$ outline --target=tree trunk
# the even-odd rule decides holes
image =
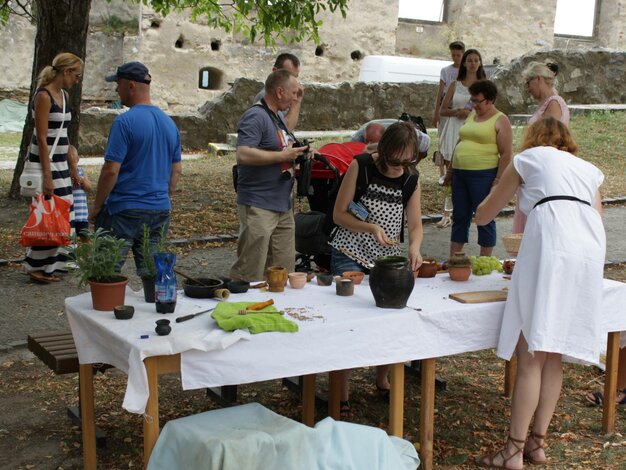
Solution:
[[[34,0],[33,11],[37,21],[37,28],[28,111],[24,127],[19,154],[8,196],[15,199],[19,197],[19,178],[22,172],[34,128],[34,121],[31,114],[33,96],[36,85],[36,77],[45,66],[51,64],[54,57],[60,52],[70,52],[85,60],[85,55],[91,0]],[[69,141],[76,145],[78,141],[82,87],[81,81],[69,91],[70,99],[68,106],[72,113],[72,119],[68,132]]]

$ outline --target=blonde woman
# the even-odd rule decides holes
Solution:
[[[547,117],[552,117],[560,121],[568,127],[570,119],[570,112],[563,98],[557,94],[555,90],[559,68],[557,64],[553,63],[547,63],[531,62],[526,68],[522,74],[528,93],[538,102],[538,106],[534,113],[529,119],[528,124],[532,124],[542,118]],[[520,210],[517,201],[513,220],[512,233],[523,233],[526,221],[526,218]]]
[[[523,469],[523,458],[533,464],[546,465],[545,443],[547,432],[560,395],[562,382],[562,355],[593,363],[599,362],[601,345],[601,313],[603,274],[606,243],[599,192],[604,176],[598,168],[575,155],[578,148],[566,126],[554,118],[542,118],[527,129],[521,153],[517,155],[503,173],[499,183],[477,209],[475,220],[477,225],[487,225],[511,199],[517,190],[520,197],[520,207],[528,219],[506,302],[496,355],[509,361],[514,353],[518,361],[516,384],[511,404],[511,419],[507,443],[500,452],[477,459],[480,466],[494,468]]]
[[[71,178],[67,158],[68,146],[67,129],[72,118],[69,108],[69,97],[66,90],[78,83],[82,75],[83,61],[73,53],[60,53],[53,59],[52,64],[45,67],[37,76],[37,86],[33,102],[32,115],[35,121],[35,128],[29,149],[28,158],[31,163],[41,168],[43,179],[43,194],[50,196],[54,194],[73,203]],[[25,255],[24,268],[33,281],[41,283],[59,282],[60,278],[55,275],[55,271],[65,271],[67,256],[63,247],[50,246],[52,247],[30,247]],[[58,134],[59,138],[53,155],[51,152]],[[70,222],[73,222],[73,211],[70,211]]]

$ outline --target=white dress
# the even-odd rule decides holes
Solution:
[[[601,337],[601,307],[606,238],[600,214],[592,207],[577,201],[559,200],[544,203],[533,209],[535,203],[548,196],[573,196],[592,204],[604,177],[601,171],[591,164],[569,153],[550,147],[537,147],[529,149],[514,157],[513,164],[523,181],[519,189],[521,211],[528,216],[505,307],[497,354],[507,360],[511,358],[521,331],[529,346],[529,352],[539,351],[558,353],[592,363],[598,363],[603,341]]]
[[[439,148],[445,160],[450,161],[459,138],[459,131],[465,120],[453,116],[449,116],[444,123],[440,136]],[[468,105],[470,98],[469,90],[459,81],[455,81],[455,90],[450,108],[455,109],[460,108],[464,108]]]

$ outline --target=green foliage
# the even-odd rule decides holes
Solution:
[[[111,15],[102,17],[100,24],[95,27],[108,35],[125,33],[138,34],[139,26],[137,18],[133,18],[129,21],[124,21],[116,15]]]
[[[190,10],[193,21],[202,15],[207,18],[209,26],[229,32],[233,30],[246,36],[253,42],[258,38],[262,37],[266,45],[275,45],[277,39],[290,43],[311,40],[318,44],[320,40],[318,31],[322,23],[317,17],[321,11],[329,10],[334,13],[338,10],[345,19],[347,10],[348,0],[233,0],[220,3],[210,0],[141,0],[145,5],[149,4],[157,12],[165,16],[172,11]]]
[[[168,248],[168,244],[166,236],[165,225],[162,225],[156,243],[151,243],[150,230],[148,225],[144,223],[141,244],[141,250],[143,258],[142,271],[142,277],[152,278],[156,277],[157,271],[153,256],[154,253],[159,253],[166,252]]]
[[[112,282],[118,278],[119,274],[115,269],[118,263],[123,259],[122,254],[122,250],[126,241],[109,234],[100,227],[95,232],[90,230],[81,232],[89,239],[86,243],[76,244],[70,249],[70,256],[76,264],[81,286],[89,280],[100,282]]]

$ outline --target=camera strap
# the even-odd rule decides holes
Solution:
[[[273,111],[269,107],[266,102],[264,98],[261,98],[260,103],[255,104],[254,106],[259,106],[263,108],[267,113],[270,117],[274,123],[278,131],[284,134],[295,143],[297,140],[291,131],[290,132],[283,120]],[[289,142],[284,142],[286,146]]]

